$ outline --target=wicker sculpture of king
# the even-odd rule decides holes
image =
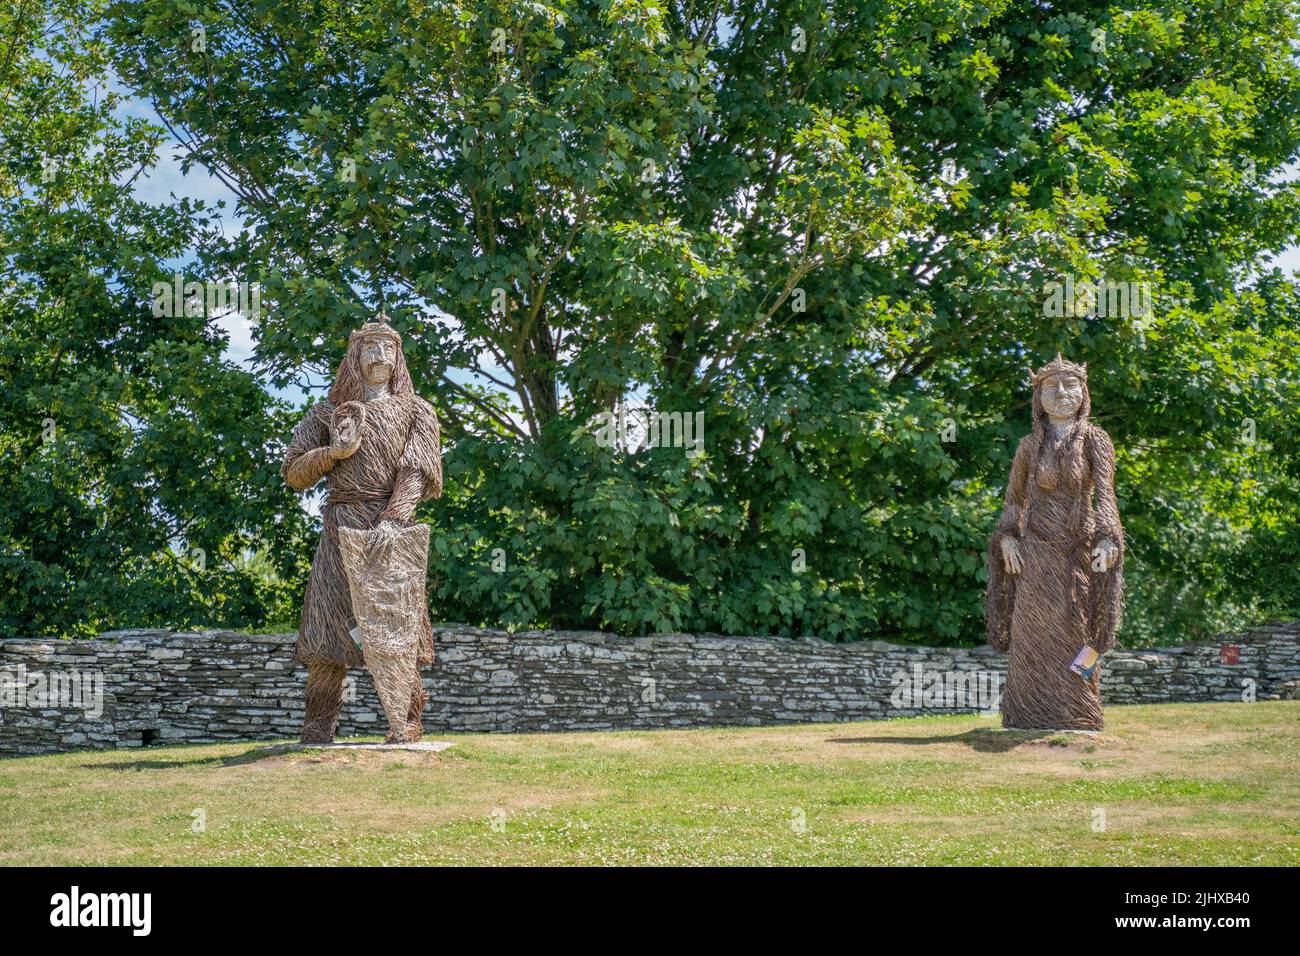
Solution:
[[[381,315],[353,332],[326,400],[312,406],[295,429],[280,472],[285,481],[299,493],[326,479],[323,527],[306,590],[294,659],[307,667],[303,743],[330,743],[335,735],[348,667],[369,669],[389,724],[387,742],[411,742],[420,739],[425,698],[419,667],[433,661],[434,648],[425,592],[429,528],[411,520],[419,502],[441,495],[443,485],[439,423],[431,405],[415,395],[403,355],[402,340]]]

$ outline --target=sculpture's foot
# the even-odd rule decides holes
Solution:
[[[422,712],[428,697],[417,677],[417,681],[414,689],[410,706],[407,715],[407,736],[405,742],[416,742],[423,736],[422,719]]]
[[[342,705],[342,689],[347,670],[344,665],[330,661],[313,661],[308,664],[308,672],[305,691],[305,713],[300,741],[305,744],[327,744],[333,742]]]
[[[407,738],[405,728],[390,729],[383,742],[388,744],[412,742]]]
[[[405,724],[401,726],[391,727],[383,743],[411,743],[418,742],[423,735],[422,728],[418,725]]]
[[[337,714],[329,714],[322,717],[310,718],[304,722],[300,740],[303,744],[328,744],[334,742],[337,724]]]

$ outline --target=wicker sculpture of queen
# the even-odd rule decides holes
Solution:
[[[420,501],[441,495],[443,483],[439,423],[431,405],[414,394],[398,333],[381,320],[354,330],[326,400],[312,406],[295,430],[284,459],[281,475],[294,490],[304,491],[325,477],[327,490],[323,528],[308,581],[294,659],[308,668],[303,742],[328,744],[335,735],[347,667],[368,667],[389,721],[389,741],[419,740],[425,695],[419,680],[419,665],[433,662],[432,632],[424,597],[428,526],[412,524],[412,515]],[[363,594],[369,595],[367,614],[358,604]],[[388,622],[381,617],[385,610],[394,612]],[[357,640],[368,627],[364,643]]]
[[[1114,490],[1115,454],[1109,435],[1089,420],[1091,407],[1086,368],[1058,356],[1032,374],[1032,430],[1016,448],[1002,515],[990,542],[988,557],[987,632],[989,645],[1010,655],[1001,706],[1005,728],[1100,731],[1104,723],[1099,690],[1099,656],[1113,647],[1122,609],[1124,537]]]

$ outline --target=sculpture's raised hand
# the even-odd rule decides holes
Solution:
[[[341,460],[352,456],[360,447],[361,441],[359,432],[350,441],[332,436],[331,441],[330,450],[332,457],[336,460]]]
[[[330,431],[330,454],[336,461],[350,457],[360,448],[362,429],[366,416],[365,406],[358,402],[346,402],[337,408],[332,417]]]

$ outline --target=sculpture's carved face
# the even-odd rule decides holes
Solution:
[[[383,335],[372,335],[365,338],[361,345],[360,364],[363,377],[371,385],[382,385],[388,383],[392,375],[396,359],[396,346],[392,339]]]
[[[1050,417],[1057,419],[1066,419],[1073,418],[1083,403],[1083,384],[1077,375],[1066,373],[1051,375],[1042,385],[1041,400],[1043,407]]]

